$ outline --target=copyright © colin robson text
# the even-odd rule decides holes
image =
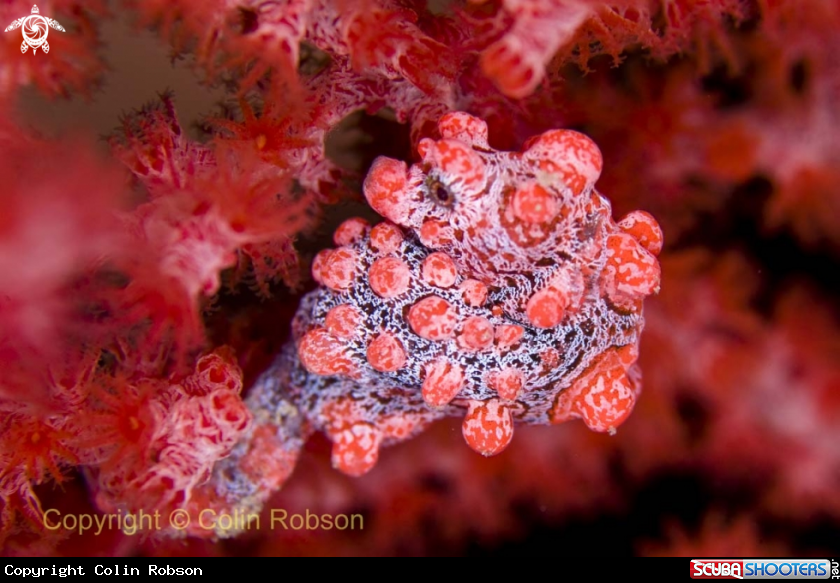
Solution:
[[[97,536],[107,531],[118,530],[129,536],[142,532],[147,533],[171,529],[182,531],[189,529],[219,532],[232,531],[260,530],[264,528],[271,530],[313,531],[318,530],[364,530],[364,517],[360,514],[341,514],[315,513],[307,509],[302,512],[293,513],[281,508],[274,508],[269,511],[268,516],[238,510],[227,512],[210,509],[195,511],[176,509],[167,515],[156,510],[152,512],[141,511],[134,513],[120,511],[106,514],[63,514],[57,509],[46,510],[43,514],[42,521],[45,528],[52,531],[60,530],[80,534],[88,533]]]

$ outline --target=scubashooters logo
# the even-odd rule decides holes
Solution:
[[[691,559],[690,573],[691,579],[828,579],[832,577],[832,561],[821,559]]]
[[[67,32],[56,20],[39,15],[38,5],[34,5],[29,16],[23,17],[14,21],[6,28],[4,32],[9,32],[18,28],[22,28],[23,41],[21,45],[21,52],[26,53],[29,47],[33,49],[32,54],[34,55],[40,47],[46,55],[50,49],[47,39],[48,33],[50,27],[61,32]]]

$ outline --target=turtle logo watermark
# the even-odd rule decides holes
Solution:
[[[55,20],[40,15],[37,5],[34,5],[29,16],[23,17],[14,21],[6,28],[4,32],[8,32],[16,29],[22,27],[23,42],[21,45],[21,52],[24,53],[31,47],[34,55],[40,47],[46,55],[49,51],[49,45],[47,39],[49,27],[62,32],[66,32],[64,28]]]

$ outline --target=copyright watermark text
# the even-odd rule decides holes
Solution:
[[[308,509],[295,513],[279,507],[268,510],[267,516],[238,510],[227,512],[211,509],[195,510],[177,509],[169,513],[159,511],[130,513],[120,510],[116,513],[88,514],[62,513],[56,509],[45,510],[42,517],[43,526],[50,531],[60,530],[80,534],[92,534],[97,536],[107,531],[118,530],[129,536],[142,532],[151,533],[164,530],[202,530],[220,532],[255,530],[292,530],[296,531],[335,530],[364,530],[364,516],[360,514],[342,514],[314,513]]]

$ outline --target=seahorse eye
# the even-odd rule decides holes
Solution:
[[[455,202],[454,194],[443,183],[436,179],[431,179],[428,185],[428,193],[433,202],[437,204],[448,208],[453,206]]]
[[[436,200],[442,204],[446,205],[451,202],[451,197],[449,192],[446,188],[441,185],[438,185],[435,191],[435,196]]]

